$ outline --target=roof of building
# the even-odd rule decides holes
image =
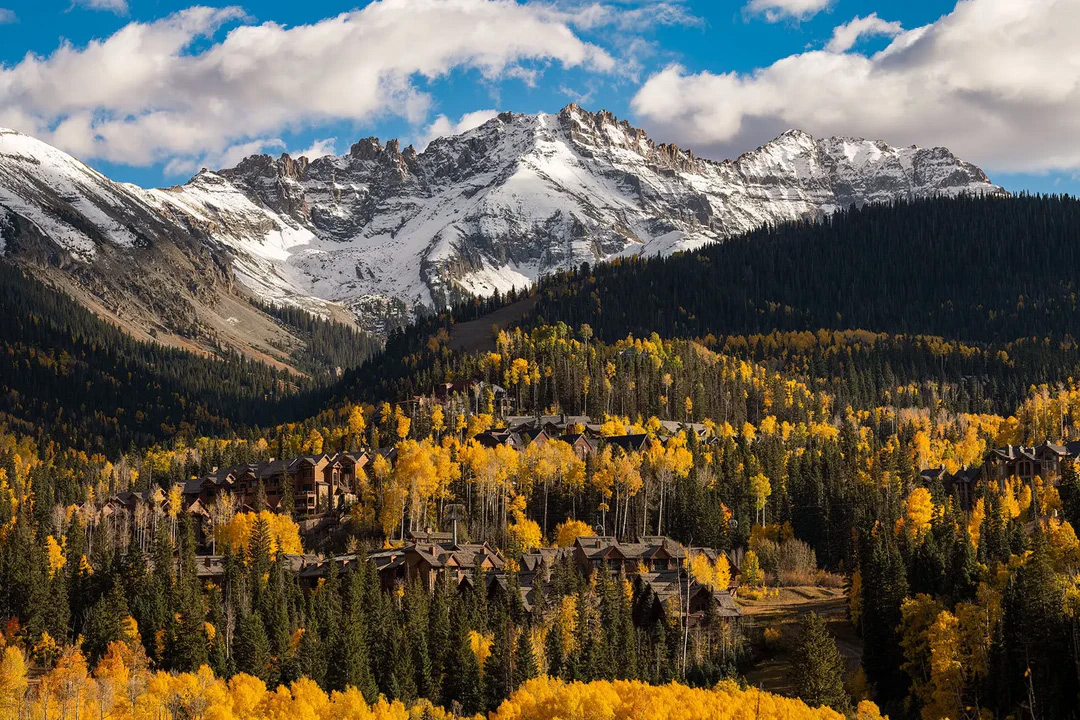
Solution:
[[[618,436],[609,436],[603,438],[604,442],[612,444],[629,451],[639,451],[646,443],[649,436],[646,434],[629,434]]]
[[[640,560],[653,559],[659,556],[678,559],[686,557],[686,548],[680,543],[664,536],[644,536],[637,542],[621,542],[611,536],[583,536],[576,539],[575,546],[590,560],[615,556],[630,560]]]

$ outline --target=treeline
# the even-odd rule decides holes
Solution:
[[[319,402],[311,393],[315,384],[269,366],[234,355],[216,359],[137,340],[92,314],[71,298],[27,276],[7,263],[0,266],[0,389],[0,415],[24,433],[55,441],[64,446],[113,455],[133,447],[146,447],[162,440],[208,434],[229,435],[239,426],[277,423],[317,411]]]
[[[590,324],[606,340],[655,332],[666,338],[764,334],[774,331],[861,328],[877,332],[935,335],[958,340],[1007,342],[1026,337],[1066,337],[1078,319],[1077,286],[1071,270],[1079,260],[1080,202],[1068,196],[937,198],[849,208],[817,220],[766,227],[719,244],[665,258],[621,259],[544,279],[535,318],[544,323]]]
[[[291,356],[297,368],[313,376],[336,379],[340,372],[357,367],[381,350],[382,345],[378,339],[355,327],[317,316],[302,309],[288,305],[255,302],[256,307],[277,320],[303,341],[303,346],[292,349]]]

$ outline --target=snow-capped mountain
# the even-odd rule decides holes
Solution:
[[[16,224],[50,240],[70,264],[95,265],[105,255],[136,254],[165,244],[180,247],[185,255],[207,257],[261,300],[293,302],[321,312],[343,304],[368,324],[389,311],[442,306],[464,296],[524,286],[553,270],[628,254],[665,254],[720,240],[767,223],[818,216],[854,203],[938,194],[1000,192],[980,170],[944,149],[896,148],[880,142],[848,138],[817,139],[794,129],[733,161],[708,161],[676,146],[654,143],[645,133],[603,111],[594,114],[571,104],[556,114],[503,114],[459,136],[436,139],[422,152],[373,139],[361,140],[344,155],[315,159],[253,155],[229,170],[203,171],[183,186],[151,191],[114,183],[58,150],[21,135],[0,130],[0,205],[10,217],[0,220],[0,237],[13,237]]]

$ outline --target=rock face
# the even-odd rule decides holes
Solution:
[[[895,148],[880,142],[848,138],[817,139],[794,129],[733,161],[716,162],[671,145],[654,143],[645,133],[603,111],[594,114],[571,104],[557,114],[502,114],[472,131],[434,141],[422,152],[372,138],[359,141],[344,155],[315,159],[253,155],[232,169],[200,173],[183,186],[153,191],[116,184],[53,148],[18,134],[0,133],[0,207],[52,240],[72,264],[95,264],[106,245],[112,254],[129,254],[162,244],[175,244],[187,255],[205,255],[229,270],[250,293],[263,300],[295,303],[319,312],[340,304],[350,309],[369,326],[398,321],[420,307],[440,307],[466,296],[525,286],[553,270],[620,256],[666,254],[720,240],[767,223],[821,216],[851,204],[941,194],[1000,192],[979,169],[943,149]]]

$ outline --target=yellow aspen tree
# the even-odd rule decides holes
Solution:
[[[578,537],[591,536],[593,531],[586,523],[580,520],[569,519],[557,525],[555,529],[556,541],[556,546],[561,547],[568,547],[573,546]]]
[[[0,656],[0,717],[7,717],[16,718],[24,716],[23,710],[25,702],[25,696],[28,685],[26,659],[23,653],[18,647],[12,645],[4,648]]]

